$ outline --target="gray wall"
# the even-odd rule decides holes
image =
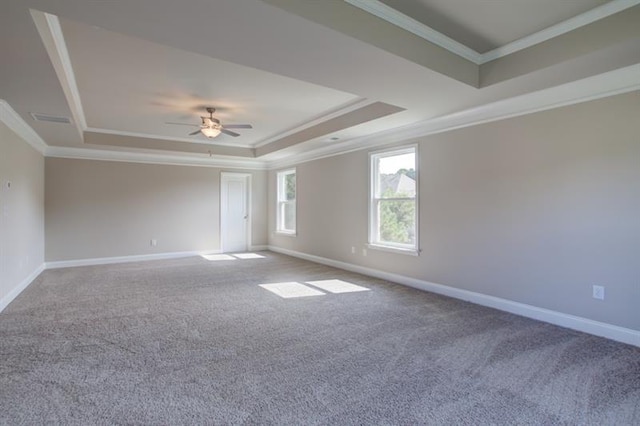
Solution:
[[[219,195],[221,168],[195,167],[70,159],[47,158],[45,163],[46,189],[45,203],[46,221],[46,261],[55,261],[189,251],[220,250],[220,216]],[[266,218],[266,172],[252,171],[253,205],[252,245],[263,245],[267,243]],[[157,247],[150,246],[150,239],[157,239]]]
[[[426,137],[419,140],[420,206],[420,257],[414,257],[369,249],[365,258],[361,251],[367,241],[368,152],[362,151],[300,164],[297,168],[298,200],[298,236],[288,237],[275,235],[275,171],[269,174],[269,240],[271,245],[481,293],[625,327],[640,331],[640,113],[640,92],[635,92],[604,99]],[[593,300],[591,293],[593,284],[606,286],[606,301]],[[357,254],[351,254],[351,246],[357,247]]]
[[[34,149],[1,122],[0,123],[0,292],[0,310],[7,301],[6,296],[21,285],[33,272],[43,265],[44,259],[44,157]],[[7,189],[7,182],[12,184]]]

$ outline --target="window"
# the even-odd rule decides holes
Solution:
[[[295,234],[296,230],[296,171],[294,169],[278,172],[277,175],[277,224],[276,229],[278,233]]]
[[[371,183],[369,233],[369,243],[372,248],[381,248],[413,254],[418,254],[417,235],[417,189],[416,146],[370,154]]]

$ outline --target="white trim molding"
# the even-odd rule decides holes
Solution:
[[[264,161],[252,159],[242,159],[211,157],[203,155],[199,157],[164,154],[155,154],[138,152],[95,149],[69,147],[49,146],[46,151],[46,157],[107,161],[130,162],[135,163],[169,165],[211,167],[230,169],[255,170],[266,170],[267,166]]]
[[[30,274],[15,287],[6,295],[0,300],[0,313],[20,294],[36,279],[45,268],[45,263],[43,263]]]
[[[487,52],[480,53],[462,44],[418,21],[390,7],[378,0],[343,0],[354,6],[447,50],[452,53],[479,65],[495,60],[559,36],[639,4],[640,0],[613,0],[567,20]]]
[[[0,99],[0,121],[2,122],[22,139],[39,152],[44,155],[48,146],[44,141],[22,118],[5,100]]]
[[[630,92],[640,90],[640,63],[605,73],[541,90],[501,100],[434,118],[364,136],[346,140],[340,144],[327,146],[289,158],[269,162],[267,167],[271,170],[283,168],[306,162],[365,149],[370,149],[409,141],[413,139],[458,129],[571,105]]]
[[[640,331],[596,321],[585,318],[513,301],[418,279],[375,269],[299,252],[270,245],[269,250],[275,252],[330,266],[397,283],[420,290],[439,294],[533,319],[598,336],[640,347]]]
[[[530,35],[497,48],[482,54],[479,65],[489,62],[549,40],[617,13],[634,6],[640,4],[640,0],[613,0],[574,17]]]
[[[307,121],[294,127],[266,138],[253,145],[254,148],[259,148],[286,137],[304,130],[311,127],[332,119],[349,113],[358,109],[363,108],[376,102],[369,100],[366,98],[358,98],[348,102]]]
[[[54,15],[32,9],[31,8],[30,13],[42,40],[60,82],[71,112],[76,129],[82,138],[87,125],[81,100],[69,54],[64,38],[64,35],[58,17]]]
[[[417,138],[471,126],[575,104],[633,91],[640,90],[640,64],[630,66],[535,92],[502,100],[446,115],[356,138],[325,146],[280,160],[267,161],[256,158],[197,157],[184,155],[151,153],[71,147],[48,146],[26,122],[4,101],[0,100],[0,118],[11,128],[33,146],[48,157],[67,158],[158,164],[215,167],[230,169],[261,170],[273,170],[285,168],[306,162],[356,151],[400,143]]]
[[[220,254],[221,250],[196,251],[170,252],[163,253],[139,255],[118,256],[114,257],[94,258],[46,262],[45,269],[56,269],[70,267],[100,265],[133,262],[155,260],[172,259],[196,256],[201,256],[207,254]]]
[[[447,36],[416,20],[390,7],[378,0],[343,0],[352,5],[411,33],[451,52],[476,64],[480,64],[483,55],[463,44],[458,42]]]
[[[253,148],[251,144],[220,141],[200,138],[196,138],[178,137],[144,133],[133,132],[98,128],[88,127],[84,130],[87,132],[111,135],[129,137],[172,141],[211,146],[221,146],[239,148]]]

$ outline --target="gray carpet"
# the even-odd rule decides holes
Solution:
[[[335,424],[364,425],[409,424],[553,424],[640,425],[640,349],[475,305],[265,251],[263,259],[213,261],[197,258],[47,270],[0,315],[0,424]],[[366,287],[370,291],[284,299],[262,288],[258,284],[292,281],[326,280],[335,278]]]

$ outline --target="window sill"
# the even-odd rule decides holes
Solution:
[[[371,249],[405,255],[414,256],[419,256],[421,250],[417,249],[409,249],[383,245],[369,243],[367,246],[370,250]]]
[[[278,236],[295,237],[297,236],[297,233],[294,231],[275,231],[274,234]]]

